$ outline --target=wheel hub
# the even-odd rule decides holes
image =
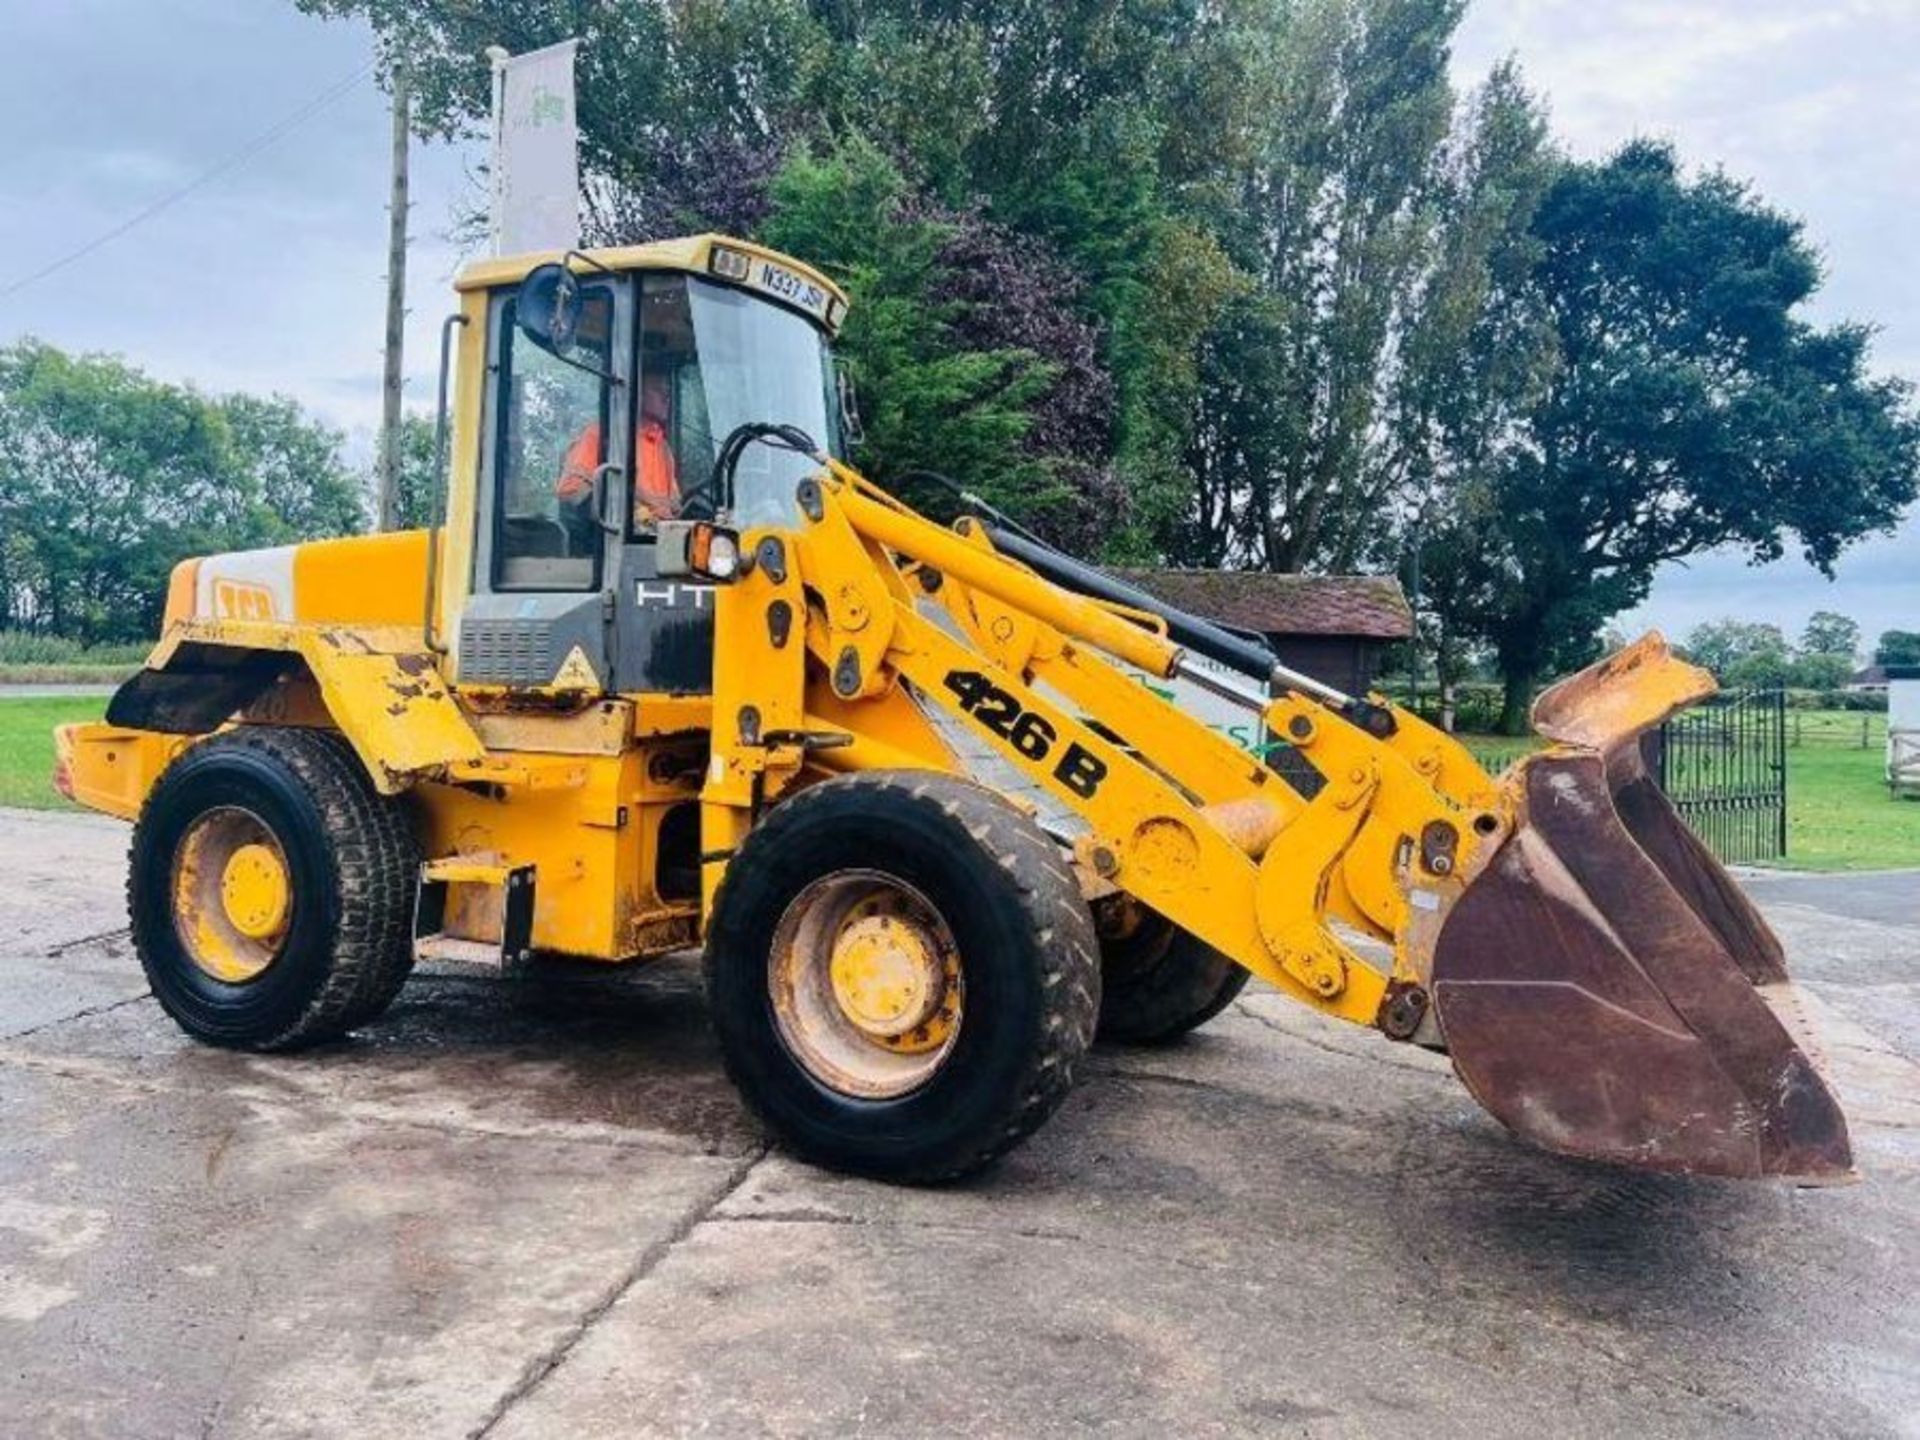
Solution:
[[[841,930],[831,957],[831,978],[836,999],[845,1015],[864,1033],[883,1039],[894,1039],[924,1025],[937,1008],[943,988],[942,963],[926,937],[914,923],[881,913],[854,919]]]
[[[236,930],[249,939],[266,940],[283,930],[291,895],[286,868],[276,848],[257,842],[239,846],[225,864],[221,884],[221,897],[226,917]]]

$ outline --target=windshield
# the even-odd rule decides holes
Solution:
[[[832,453],[839,454],[838,411],[831,358],[825,338],[810,321],[765,299],[697,278],[674,275],[649,275],[644,283],[640,326],[639,477],[642,488],[673,489],[686,502],[711,483],[718,448],[738,425],[757,422],[796,425]],[[816,467],[805,457],[755,444],[744,451],[735,473],[733,521],[742,527],[799,524],[795,488]],[[636,527],[643,527],[649,506],[636,503]]]

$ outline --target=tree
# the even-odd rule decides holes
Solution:
[[[1844,657],[1850,662],[1859,649],[1861,634],[1859,625],[1850,618],[1832,611],[1821,610],[1813,613],[1805,626],[1800,643],[1801,650],[1810,655],[1830,655]]]
[[[1787,683],[1800,688],[1819,690],[1836,690],[1846,685],[1854,672],[1853,657],[1838,653],[1804,653],[1795,658],[1788,672]]]
[[[0,589],[0,623],[93,641],[151,638],[157,626],[170,570],[182,558],[360,529],[365,522],[359,489],[339,459],[339,435],[304,418],[290,401],[237,396],[211,399],[193,390],[158,382],[111,356],[71,356],[33,339],[0,349]]]
[[[771,244],[811,256],[846,279],[862,295],[841,336],[841,359],[865,396],[863,465],[885,484],[922,469],[940,473],[1030,518],[1042,518],[1063,502],[1053,458],[1027,448],[1035,411],[1058,372],[1031,351],[1013,345],[968,345],[955,332],[976,322],[975,305],[942,257],[967,227],[965,222],[915,201],[899,169],[871,143],[855,139],[829,151],[795,151],[773,184],[774,206],[764,233]],[[936,494],[937,506],[950,509],[951,497]],[[975,243],[992,243],[975,231]]]
[[[1688,659],[1712,672],[1723,683],[1734,684],[1734,674],[1744,668],[1747,674],[1785,674],[1791,654],[1787,639],[1778,626],[1728,618],[1696,626],[1687,636],[1683,648]]]
[[[1525,442],[1525,422],[1558,358],[1554,332],[1531,276],[1544,248],[1531,229],[1532,218],[1562,162],[1550,142],[1543,108],[1511,63],[1499,65],[1465,107],[1438,162],[1435,230],[1406,312],[1395,371],[1387,390],[1379,458],[1402,518],[1395,534],[1410,590],[1416,569],[1439,679],[1444,686],[1464,679],[1503,600],[1497,571],[1486,559],[1499,548],[1492,482]]]
[[[416,414],[403,414],[399,447],[400,463],[395,501],[396,529],[427,528],[438,514],[443,514],[441,495],[444,479],[436,465],[435,422]]]
[[[1874,657],[1875,663],[1884,666],[1905,666],[1920,665],[1920,632],[1897,630],[1889,630],[1882,633],[1876,645]]]
[[[1532,278],[1552,319],[1559,356],[1537,402],[1525,414],[1525,439],[1490,478],[1483,558],[1499,594],[1475,624],[1495,648],[1504,682],[1503,726],[1519,729],[1535,683],[1554,665],[1581,659],[1602,622],[1643,599],[1658,565],[1717,547],[1743,548],[1757,563],[1778,558],[1792,542],[1824,572],[1852,539],[1891,526],[1916,493],[1920,436],[1907,385],[1867,374],[1868,331],[1854,324],[1818,329],[1795,314],[1819,284],[1819,264],[1798,223],[1762,205],[1745,187],[1716,172],[1688,180],[1665,144],[1635,141],[1604,162],[1566,166],[1543,200],[1532,226],[1544,249]]]
[[[587,6],[559,0],[298,0],[311,14],[365,16],[389,53],[405,52],[423,134],[470,130],[488,111],[484,46],[526,50],[573,34],[582,37],[578,98],[588,237],[601,242],[717,227],[780,244],[870,281],[875,261],[815,240],[818,217],[780,213],[808,195],[808,167],[850,160],[864,144],[892,168],[895,217],[933,225],[955,250],[920,282],[857,292],[848,342],[856,368],[877,376],[883,335],[895,360],[911,348],[916,364],[888,378],[939,376],[938,385],[906,398],[866,389],[879,419],[873,455],[914,453],[922,463],[981,472],[980,455],[943,456],[939,442],[955,438],[935,391],[957,385],[974,410],[990,396],[999,420],[967,429],[971,445],[998,429],[1007,462],[997,490],[1025,509],[1116,548],[1140,551],[1155,523],[1182,503],[1184,432],[1198,385],[1194,349],[1231,284],[1231,268],[1207,227],[1184,212],[1179,197],[1237,152],[1249,115],[1242,32],[1281,23],[1267,0],[1033,3],[1005,0],[963,6],[887,0],[850,6],[766,0]],[[965,295],[963,257],[985,245],[996,248],[1002,281],[1027,264],[1036,280],[1015,297]],[[1035,322],[990,335],[989,312],[1011,297]],[[1052,438],[1070,428],[1082,448],[1063,456]]]
[[[1792,683],[1798,671],[1798,665],[1788,650],[1768,648],[1745,656],[1731,664],[1722,679],[1726,687],[1735,690],[1775,689]]]
[[[1251,282],[1206,337],[1201,358],[1202,386],[1187,456],[1195,491],[1184,524],[1170,530],[1168,548],[1185,563],[1238,563],[1285,571],[1320,565],[1349,570],[1377,540],[1393,491],[1374,448],[1406,303],[1428,259],[1441,156],[1454,103],[1446,72],[1449,40],[1462,12],[1459,0],[1304,0],[1264,42],[1266,115],[1218,221],[1227,252]]]
[[[234,393],[213,402],[227,425],[235,464],[246,474],[244,491],[253,511],[239,523],[262,543],[353,533],[364,528],[368,520],[365,482],[350,471],[341,456],[342,435],[305,415],[296,402],[286,396],[260,397]]]
[[[576,34],[588,236],[602,240],[719,227],[776,243],[835,268],[856,298],[844,345],[872,420],[865,460],[893,479],[918,466],[953,471],[1063,539],[1117,556],[1280,569],[1394,567],[1418,558],[1444,674],[1491,650],[1505,681],[1504,721],[1517,727],[1537,680],[1592,656],[1603,624],[1639,601],[1660,564],[1724,546],[1764,562],[1794,547],[1825,568],[1854,537],[1885,526],[1913,496],[1920,439],[1904,385],[1869,378],[1864,327],[1815,328],[1798,314],[1820,274],[1801,229],[1724,176],[1685,177],[1669,147],[1636,142],[1604,162],[1569,164],[1553,149],[1542,108],[1508,64],[1462,107],[1448,82],[1449,49],[1465,0],[938,0],[713,0],[617,5],[564,0],[295,0],[314,14],[365,16],[390,54],[405,51],[424,132],[461,131],[487,114],[486,45],[525,50]]]

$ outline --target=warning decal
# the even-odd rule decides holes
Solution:
[[[569,653],[552,681],[552,687],[561,690],[588,690],[597,691],[601,688],[599,678],[581,647],[576,644]]]

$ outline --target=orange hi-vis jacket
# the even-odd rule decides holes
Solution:
[[[679,493],[676,462],[662,423],[647,418],[636,429],[633,448],[638,464],[638,479],[634,499],[635,519],[672,516],[678,509]],[[602,450],[601,427],[597,421],[589,423],[567,448],[555,493],[562,501],[576,503],[589,493]]]

